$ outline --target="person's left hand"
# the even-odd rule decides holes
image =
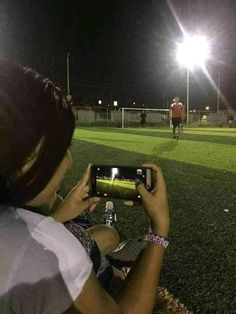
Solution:
[[[52,214],[52,216],[56,221],[61,222],[65,222],[75,218],[81,214],[86,210],[89,210],[90,212],[94,211],[96,207],[100,200],[100,198],[96,197],[89,197],[89,193],[88,195],[90,184],[89,186],[90,176],[90,171],[91,165],[89,165],[86,170],[78,184],[75,186],[62,202],[55,210]]]

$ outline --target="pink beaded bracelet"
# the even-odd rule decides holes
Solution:
[[[158,244],[159,244],[165,248],[166,249],[169,243],[169,241],[163,237],[162,237],[158,235],[153,234],[149,233],[151,234],[146,234],[144,237],[144,242],[152,242]]]

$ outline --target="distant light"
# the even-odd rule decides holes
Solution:
[[[112,182],[114,180],[115,176],[119,173],[118,168],[112,168]]]
[[[193,111],[195,114],[196,110],[196,109],[194,109]]]
[[[210,49],[209,44],[206,37],[204,36],[197,35],[193,36],[186,36],[183,42],[179,43],[177,43],[177,61],[188,68],[191,69],[197,66],[202,67],[204,67],[207,59],[209,58],[210,54]]]
[[[102,105],[100,104],[102,104],[102,100],[98,100],[98,104]]]
[[[208,110],[211,108],[208,106],[207,105],[205,109]]]
[[[118,168],[112,168],[112,175],[114,175],[118,174]]]
[[[114,107],[117,107],[118,105],[118,101],[114,101],[113,103]]]
[[[137,103],[133,102],[133,106],[134,105]]]

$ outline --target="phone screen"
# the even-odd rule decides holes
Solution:
[[[140,194],[139,196],[136,190],[135,183],[136,179],[142,181],[148,190],[151,186],[151,169],[142,167],[115,166],[105,166],[95,165],[91,167],[92,185],[92,194],[98,196],[103,197],[114,198],[129,199],[131,200],[140,199]]]

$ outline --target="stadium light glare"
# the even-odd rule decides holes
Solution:
[[[176,53],[177,60],[180,64],[190,69],[192,69],[195,67],[204,67],[207,60],[210,56],[210,47],[206,37],[204,36],[197,35],[193,36],[186,36],[183,41],[184,42],[177,43],[177,55]]]
[[[115,178],[115,176],[119,173],[118,168],[112,168],[112,182]]]
[[[177,44],[176,58],[179,64],[185,66],[187,70],[187,86],[186,117],[186,121],[188,125],[190,121],[189,116],[189,83],[190,71],[195,67],[199,67],[204,70],[207,59],[210,57],[210,47],[206,37],[201,35],[190,36],[186,34],[183,41],[178,43]]]

